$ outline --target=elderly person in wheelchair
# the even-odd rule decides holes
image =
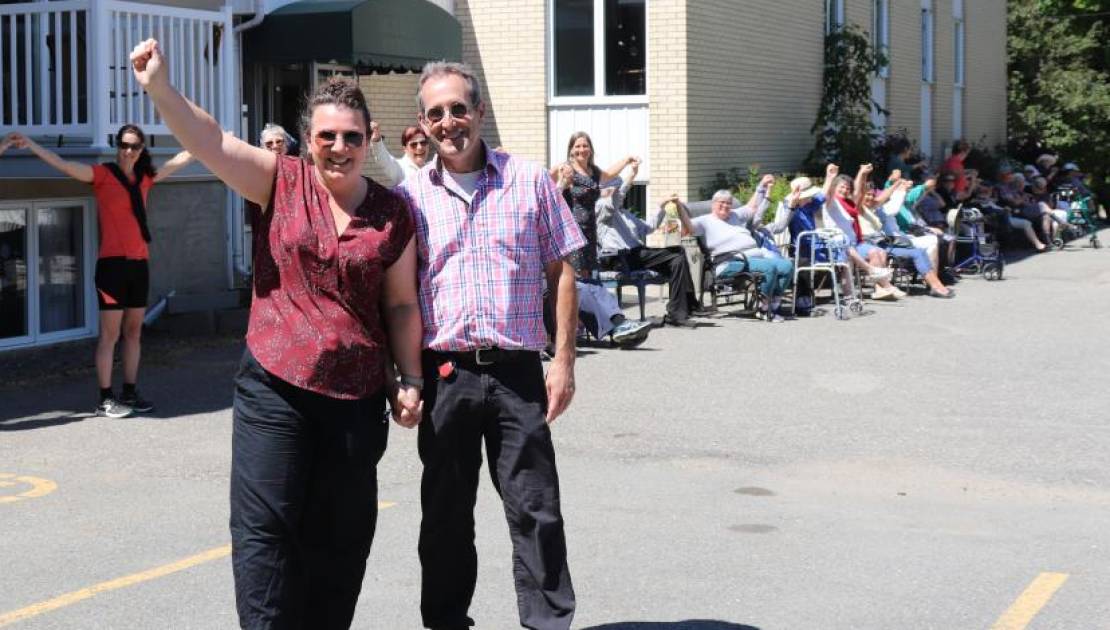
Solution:
[[[703,238],[711,256],[717,278],[723,280],[748,272],[755,272],[762,275],[760,290],[762,297],[757,316],[776,322],[784,321],[780,311],[782,297],[793,284],[793,263],[768,247],[761,246],[754,233],[762,226],[764,212],[769,205],[768,194],[775,177],[771,175],[765,175],[747,205],[733,210],[734,196],[727,190],[719,190],[711,197],[711,212],[693,219],[683,210],[681,216],[685,229]]]

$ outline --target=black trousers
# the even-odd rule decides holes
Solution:
[[[384,415],[384,393],[360,400],[335,399],[296,387],[266,372],[248,351],[244,354],[236,381],[233,412],[232,464],[230,490],[230,525],[237,608],[241,627],[250,629],[349,628],[356,605],[375,528],[377,513],[376,465],[386,448],[388,428]]]
[[[424,467],[421,492],[423,513],[419,543],[422,572],[421,612],[425,627],[463,628],[475,623],[468,615],[477,577],[474,511],[484,439],[492,483],[502,499],[513,548],[513,571],[521,626],[538,630],[565,630],[570,627],[576,603],[566,560],[566,547],[554,451],[546,418],[546,391],[539,353],[526,352],[517,360],[485,366],[457,360],[452,374],[442,379],[437,370],[444,356],[426,350],[423,357],[424,391],[424,417],[419,427],[418,448]],[[503,627],[499,619],[486,625]]]
[[[662,249],[638,247],[630,250],[628,258],[630,267],[634,270],[641,269],[650,269],[668,278],[669,288],[669,297],[666,310],[673,318],[681,320],[688,317],[690,309],[696,305],[693,282],[684,250],[680,247],[673,247]]]

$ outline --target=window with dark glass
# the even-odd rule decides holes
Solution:
[[[646,93],[645,24],[645,0],[605,0],[606,95],[642,95]]]
[[[554,96],[588,96],[594,94],[594,37],[593,18],[594,0],[554,0]]]

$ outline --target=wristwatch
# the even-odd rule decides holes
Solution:
[[[400,385],[414,387],[418,389],[422,389],[424,385],[424,379],[420,377],[411,376],[403,374],[398,377],[398,381]]]

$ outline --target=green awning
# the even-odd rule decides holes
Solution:
[[[445,10],[426,0],[358,0],[350,1],[302,0],[285,6],[267,15],[261,25],[245,32],[244,55],[248,61],[264,63],[297,63],[311,61],[369,67],[377,70],[418,71],[427,61],[442,60],[461,61],[461,29],[457,20]]]

